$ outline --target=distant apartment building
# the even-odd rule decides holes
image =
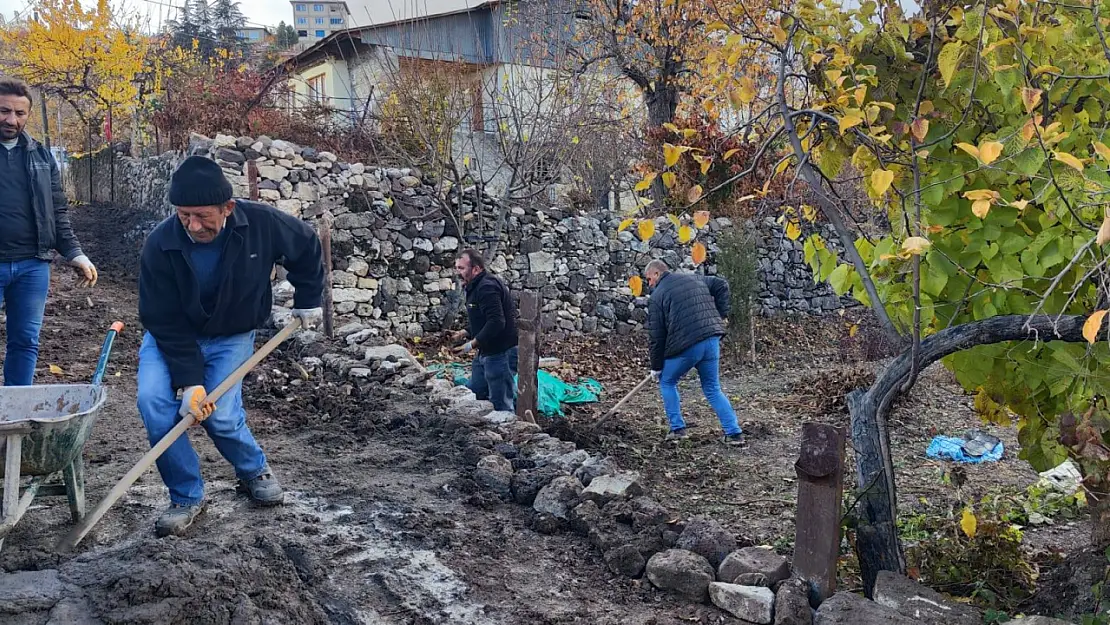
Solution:
[[[350,24],[350,9],[345,1],[317,1],[313,2],[291,1],[294,15],[293,25],[301,42],[311,43],[322,39],[336,32],[346,30]]]

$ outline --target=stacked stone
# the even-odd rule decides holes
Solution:
[[[545,332],[558,336],[576,333],[632,333],[647,321],[647,297],[633,297],[627,283],[653,258],[664,258],[671,266],[692,270],[688,245],[681,245],[667,218],[657,218],[655,238],[642,243],[631,229],[617,233],[623,214],[594,211],[584,214],[557,207],[511,207],[471,187],[453,195],[416,168],[384,168],[340,161],[335,154],[271,138],[192,135],[187,152],[215,158],[232,182],[236,197],[249,197],[248,161],[257,166],[259,199],[289,214],[312,221],[326,211],[333,215],[333,301],[339,322],[357,321],[378,330],[381,335],[414,336],[440,329],[456,320],[463,296],[453,274],[454,259],[464,247],[490,248],[487,238],[468,235],[493,233],[504,208],[504,226],[490,266],[516,290],[535,289],[543,295],[542,323]],[[827,285],[815,283],[803,257],[801,243],[784,238],[782,227],[772,219],[744,224],[759,231],[759,304],[766,315],[828,312],[844,306]],[[136,204],[160,217],[173,210],[164,200],[165,179],[182,156],[170,154],[152,159],[119,158],[117,170],[131,172],[116,179],[129,190],[120,197],[145,198],[162,190],[158,203]],[[728,218],[714,218],[697,235],[710,251],[704,272],[716,274],[717,235],[733,225]],[[278,306],[291,306],[291,286],[280,282],[274,291]],[[449,217],[440,211],[440,197],[451,197]]]

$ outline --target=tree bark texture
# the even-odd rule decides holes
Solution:
[[[848,394],[847,400],[850,413],[853,445],[855,449],[859,508],[856,546],[866,595],[870,597],[878,571],[886,570],[904,573],[905,563],[895,524],[896,504],[891,459],[883,453],[882,434],[887,411],[913,368],[911,350],[905,350],[887,366],[868,390],[858,389]],[[977,346],[1015,340],[1083,342],[1082,327],[1086,315],[1047,316],[1007,315],[971,322],[943,330],[922,340],[920,344],[918,370],[923,370],[931,364],[951,354]]]

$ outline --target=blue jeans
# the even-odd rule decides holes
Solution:
[[[697,369],[704,395],[717,415],[726,435],[742,433],[736,415],[728,399],[722,391],[719,380],[720,337],[710,337],[688,348],[676,357],[666,359],[660,379],[660,388],[666,414],[672,431],[687,427],[681,415],[679,394],[677,387],[678,381],[691,369]]]
[[[518,358],[518,348],[514,346],[508,350],[494,355],[485,356],[480,354],[474,358],[472,365],[472,372],[470,380],[467,386],[473,391],[478,399],[492,401],[495,410],[502,411],[515,411],[515,391],[514,374],[517,370]]]
[[[246,425],[241,383],[236,385],[216,402],[216,411],[201,424],[221,454],[234,467],[237,478],[244,480],[254,479],[267,470],[266,457]],[[171,384],[170,373],[153,337],[146,332],[139,353],[138,390],[138,408],[152,447],[182,419],[178,414],[180,403]],[[171,502],[182,505],[195,505],[204,499],[204,486],[198,457],[186,434],[175,441],[157,461],[157,469],[169,490]],[[202,338],[198,341],[205,363],[205,389],[211,391],[253,354],[254,332],[231,336]]]
[[[50,277],[50,264],[37,258],[12,262],[0,262],[0,300],[5,306],[7,318],[7,341],[4,365],[4,385],[9,386],[27,386],[32,384],[39,350],[39,336],[42,324]]]

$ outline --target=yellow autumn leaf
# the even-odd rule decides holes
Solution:
[[[1017,200],[1010,203],[1010,206],[1014,207],[1019,209],[1019,211],[1023,211],[1029,203],[1029,200]]]
[[[813,205],[803,204],[801,207],[803,216],[807,221],[812,222],[816,221],[817,214],[817,210]]]
[[[840,132],[843,134],[848,130],[863,123],[864,120],[862,114],[858,111],[846,113],[838,122]]]
[[[723,159],[727,161],[729,159],[741,150],[739,148],[735,148],[726,151],[723,156]]]
[[[895,174],[891,171],[883,169],[876,169],[871,176],[871,185],[877,196],[883,196],[891,186]]]
[[[929,121],[923,117],[914,120],[911,126],[911,131],[913,135],[918,142],[923,142],[928,134],[929,126]]]
[[[637,225],[639,237],[644,242],[648,241],[655,234],[655,225],[653,221],[649,219],[641,219]]]
[[[691,251],[691,257],[695,265],[699,265],[705,262],[707,255],[707,248],[700,242],[695,242]]]
[[[745,75],[740,78],[739,83],[738,98],[742,104],[749,104],[754,101],[757,93],[757,89],[753,79]]]
[[[1053,151],[1053,158],[1058,161],[1075,169],[1080,172],[1084,171],[1084,166],[1081,160],[1069,153],[1057,151]]]
[[[965,508],[963,511],[960,522],[960,528],[970,539],[975,537],[977,529],[977,519],[973,512],[970,508]]]
[[[692,155],[692,157],[700,166],[700,171],[702,175],[706,175],[712,165],[713,161],[712,157],[707,157],[697,154]]]
[[[679,228],[678,233],[678,239],[680,243],[684,244],[688,242],[693,239],[694,235],[694,230],[686,225],[684,225]]]
[[[1024,106],[1027,113],[1031,113],[1040,104],[1043,92],[1039,89],[1027,87],[1022,89],[1021,95]]]
[[[902,250],[911,255],[919,255],[928,250],[931,246],[931,242],[926,238],[914,236],[906,239],[902,245]]]
[[[696,227],[700,229],[705,227],[709,223],[710,217],[709,211],[696,211],[694,214],[694,223]]]
[[[796,241],[801,235],[801,229],[797,222],[792,220],[787,222],[785,229],[785,236],[792,241]]]
[[[676,215],[670,213],[666,215],[667,219],[671,222],[674,227],[679,228],[681,225],[680,221]]]
[[[957,147],[971,155],[977,159],[980,157],[979,148],[966,142],[956,143],[956,147]]]
[[[692,204],[700,200],[703,195],[703,190],[701,185],[694,185],[687,193],[687,201]]]
[[[1096,236],[1096,244],[1100,246],[1104,245],[1108,241],[1110,241],[1110,215],[1104,218]]]
[[[1002,143],[995,141],[988,141],[981,144],[978,149],[979,153],[979,159],[985,164],[989,164],[995,161],[1001,154],[1004,147]]]
[[[663,128],[675,134],[679,134],[679,129],[674,123],[670,122],[666,122],[662,124]]]
[[[626,218],[620,222],[618,228],[618,232],[622,232],[631,226],[636,220],[633,218]]]
[[[690,149],[688,146],[678,146],[668,143],[664,143],[664,151],[665,163],[667,167],[672,167],[677,163],[682,154]]]
[[[667,171],[662,174],[662,181],[665,187],[669,189],[675,185],[676,181],[676,175],[672,172]]]
[[[1110,150],[1107,146],[1100,142],[1095,141],[1093,146],[1097,154],[1105,160],[1105,161],[1110,162]]]
[[[1098,334],[1101,328],[1103,320],[1108,311],[1106,310],[1099,310],[1091,314],[1084,323],[1082,329],[1082,335],[1090,344],[1094,344],[1097,340]]]
[[[629,280],[629,286],[632,293],[634,297],[640,297],[642,293],[643,289],[643,279],[639,276],[632,276]]]
[[[49,364],[48,367],[50,373],[54,375],[63,375],[64,371],[57,365],[53,364]]]
[[[866,85],[863,85],[856,88],[853,94],[854,102],[855,100],[856,105],[862,107],[865,101],[867,89]]]
[[[638,192],[642,192],[648,189],[651,185],[657,176],[656,172],[651,172],[645,176],[645,177],[634,186],[634,190]]]
[[[788,37],[788,33],[784,29],[777,25],[772,25],[770,28],[772,34],[775,42],[781,45],[786,43]]]

